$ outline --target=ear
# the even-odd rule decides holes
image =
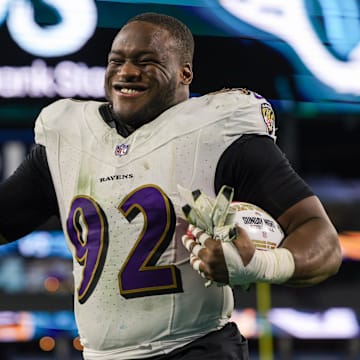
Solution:
[[[188,85],[192,82],[193,76],[192,66],[190,63],[186,63],[183,67],[181,71],[180,78],[181,76],[181,83],[185,84],[183,85]]]

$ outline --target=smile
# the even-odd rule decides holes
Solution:
[[[118,95],[134,97],[142,94],[146,91],[146,88],[142,86],[129,85],[118,83],[114,83],[113,86],[113,88]]]
[[[133,95],[141,93],[142,91],[136,89],[122,88],[120,91],[121,93],[126,94]]]

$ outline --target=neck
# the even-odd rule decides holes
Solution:
[[[126,124],[116,117],[114,116],[111,104],[107,103],[100,106],[99,111],[104,121],[112,127],[115,127],[118,133],[125,138],[129,136],[135,129]]]

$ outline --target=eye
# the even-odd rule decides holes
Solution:
[[[138,60],[138,64],[141,65],[147,65],[156,64],[159,62],[155,59],[151,58],[142,58]]]
[[[108,64],[121,65],[123,62],[123,60],[119,58],[109,58],[108,60]]]

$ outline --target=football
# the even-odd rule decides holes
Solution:
[[[277,248],[281,243],[284,238],[284,232],[276,220],[268,213],[256,205],[244,202],[232,202],[226,220],[227,225],[233,224],[235,223],[246,230],[250,238],[255,244],[256,248],[260,250],[267,250]]]

